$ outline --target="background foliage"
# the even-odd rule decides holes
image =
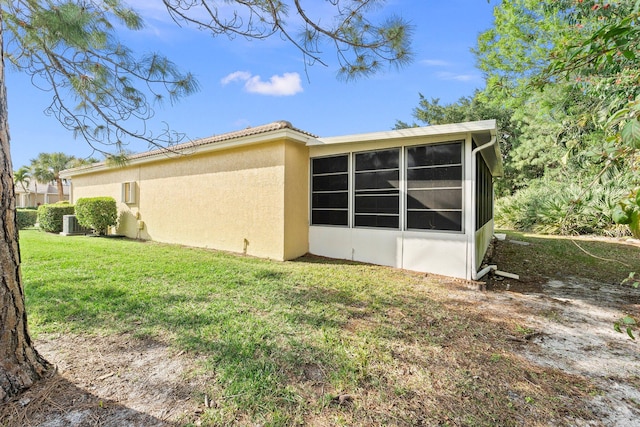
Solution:
[[[640,58],[637,53],[640,42],[640,2],[628,0],[597,1],[593,0],[561,0],[550,2],[531,0],[503,0],[494,10],[494,25],[479,36],[475,52],[478,66],[486,77],[486,88],[449,105],[440,105],[438,98],[429,100],[420,93],[419,106],[413,111],[416,120],[425,124],[438,124],[469,120],[496,119],[500,133],[499,138],[506,174],[496,182],[496,195],[503,198],[497,204],[496,218],[499,225],[525,231],[570,234],[591,233],[617,235],[637,230],[640,237],[640,206],[636,201],[640,184]],[[628,217],[631,227],[621,226],[614,219]],[[397,121],[396,128],[415,125]]]

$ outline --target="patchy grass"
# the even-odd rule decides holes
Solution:
[[[452,303],[446,296],[456,282],[437,281],[419,274],[383,267],[308,257],[283,263],[205,250],[126,240],[56,236],[29,230],[21,232],[22,266],[31,331],[36,335],[43,333],[104,336],[127,335],[164,342],[204,361],[188,374],[216,379],[203,389],[192,390],[194,398],[216,402],[197,417],[203,425],[473,425],[569,425],[574,418],[590,420],[594,416],[583,400],[595,390],[585,379],[534,365],[515,354],[507,325],[491,321],[471,304]],[[185,416],[184,423],[194,421],[193,414]]]
[[[496,243],[499,247],[491,262],[497,264],[500,270],[521,275],[520,287],[540,285],[550,279],[572,276],[610,284],[619,284],[633,272],[640,274],[640,246],[628,244],[610,239],[540,235],[508,231],[507,241]],[[530,245],[513,244],[514,239],[517,242],[526,242]],[[512,283],[517,289],[518,283]]]

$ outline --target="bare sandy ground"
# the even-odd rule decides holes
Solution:
[[[600,418],[599,422],[574,420],[575,425],[593,425],[631,427],[640,425],[640,336],[634,340],[614,330],[613,324],[625,314],[631,314],[638,318],[640,314],[640,290],[614,283],[607,284],[571,277],[561,280],[550,280],[539,287],[537,291],[518,292],[519,282],[508,279],[501,287],[510,291],[485,292],[451,292],[451,298],[475,302],[478,309],[483,310],[497,321],[508,319],[527,331],[527,339],[520,339],[519,353],[540,366],[550,367],[588,378],[601,390],[591,398],[589,404]]]

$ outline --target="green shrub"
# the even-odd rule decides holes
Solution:
[[[599,180],[587,179],[562,182],[544,178],[530,182],[529,187],[517,191],[514,195],[502,198],[496,201],[495,219],[496,227],[548,234],[576,235],[581,234],[624,235],[629,233],[626,227],[615,224],[613,213],[617,202],[627,194],[630,183],[618,174],[604,174]]]
[[[117,225],[118,212],[115,199],[111,197],[95,197],[91,198],[80,198],[76,203],[76,217],[80,225],[95,230],[98,234],[103,235],[107,234],[108,227]]]
[[[37,220],[37,211],[33,209],[17,209],[17,225],[18,229],[22,229],[32,227],[36,224]]]
[[[72,215],[75,213],[74,206],[65,201],[52,204],[38,206],[37,215],[38,222],[41,229],[48,232],[59,233],[63,230],[63,215]]]
[[[531,231],[537,222],[537,214],[540,209],[540,205],[545,196],[547,189],[540,187],[531,182],[530,187],[517,191],[514,195],[501,198],[496,200],[495,211],[495,223],[498,228],[502,228],[523,231]]]
[[[631,192],[627,197],[621,199],[612,209],[612,219],[618,224],[623,225],[627,225],[634,238],[640,238],[640,186]]]

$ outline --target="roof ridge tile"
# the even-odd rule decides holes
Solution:
[[[187,148],[192,148],[221,142],[235,139],[243,137],[256,135],[282,129],[289,129],[317,139],[317,136],[306,131],[294,127],[289,121],[282,120],[266,124],[229,132],[197,139],[144,152],[138,153],[128,156],[129,160],[144,158],[159,154],[165,152],[171,152],[180,151]]]

